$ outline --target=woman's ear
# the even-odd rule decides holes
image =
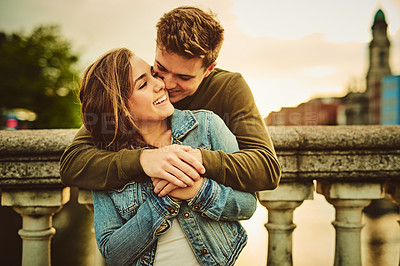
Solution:
[[[212,71],[215,67],[217,63],[215,62],[213,62],[207,69],[204,77],[207,77]]]

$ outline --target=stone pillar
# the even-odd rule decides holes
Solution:
[[[400,206],[400,183],[392,181],[393,182],[387,182],[385,185],[385,191],[388,196],[392,199],[392,201]],[[398,220],[399,225],[400,224],[400,220]],[[399,266],[400,264],[400,257],[399,259]]]
[[[92,232],[92,239],[91,243],[93,247],[94,265],[95,266],[106,266],[106,263],[99,250],[97,244],[95,237],[94,227],[93,226],[91,230]],[[87,208],[89,210],[93,212],[94,208],[93,209],[93,204],[91,192],[92,191],[80,189],[79,191],[78,198],[78,203],[80,204],[84,204]]]
[[[272,191],[264,191],[258,192],[258,198],[261,204],[268,209],[268,222],[264,225],[268,231],[268,242],[267,265],[270,266],[286,266],[293,265],[292,250],[292,233],[296,226],[293,222],[293,213],[296,208],[301,205],[304,200],[309,199],[313,199],[313,195],[314,187],[312,182],[308,183],[281,183],[278,188]]]
[[[385,191],[387,195],[391,198],[393,202],[400,206],[400,183],[392,181],[393,182],[387,182],[385,185]],[[400,219],[398,222],[400,223]]]
[[[353,182],[331,183],[327,181],[317,181],[317,192],[324,195],[328,202],[334,206],[336,211],[335,219],[332,223],[336,231],[335,253],[334,266],[361,266],[361,229],[363,228],[362,219],[362,211],[364,207],[368,206],[373,199],[378,199],[383,198],[383,185],[380,183],[361,183]]]
[[[69,187],[65,188],[43,189],[10,190],[2,189],[1,202],[2,206],[12,206],[14,210],[22,216],[22,228],[18,232],[22,239],[22,266],[43,265],[51,265],[51,253],[50,249],[51,239],[56,231],[52,225],[52,218],[54,214],[61,209],[63,205],[69,201],[70,197],[70,192]]]

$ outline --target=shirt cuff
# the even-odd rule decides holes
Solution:
[[[144,172],[142,167],[140,163],[140,158],[141,152],[145,149],[133,149],[135,150],[124,149],[121,153],[120,164],[121,162],[121,170],[123,175],[126,179],[128,181],[132,181],[132,180],[137,182],[146,181],[148,178],[146,174]]]
[[[190,200],[188,202],[189,207],[194,211],[200,212],[203,216],[207,216],[212,219],[216,220],[220,219],[218,215],[214,215],[214,211],[209,211],[213,208],[218,209],[216,202],[218,198],[218,195],[220,191],[220,187],[215,181],[205,178],[202,185],[194,197]]]

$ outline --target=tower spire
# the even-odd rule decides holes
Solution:
[[[367,74],[366,81],[367,95],[369,99],[369,124],[380,124],[380,103],[381,81],[383,77],[391,74],[391,71],[389,63],[390,42],[387,33],[387,25],[384,12],[379,8],[375,14],[372,27],[371,25],[372,35],[372,39],[369,45],[369,68]]]

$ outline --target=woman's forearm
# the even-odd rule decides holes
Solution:
[[[106,192],[101,192],[97,191],[93,193],[93,199],[95,211],[95,227],[96,239],[101,253],[108,263],[112,265],[125,265],[131,263],[138,258],[151,247],[158,238],[160,234],[170,226],[170,220],[178,214],[179,204],[171,200],[167,197],[163,198],[158,197],[154,194],[150,195],[142,205],[137,209],[137,213],[124,223],[120,215],[113,206],[113,202]],[[171,213],[168,209],[176,209],[176,213]]]
[[[232,221],[245,220],[251,218],[255,211],[257,206],[257,202],[256,195],[253,193],[238,191],[220,184],[215,181],[205,178],[203,184],[194,198],[188,201],[189,206],[195,211],[201,212],[208,217],[214,220]]]

